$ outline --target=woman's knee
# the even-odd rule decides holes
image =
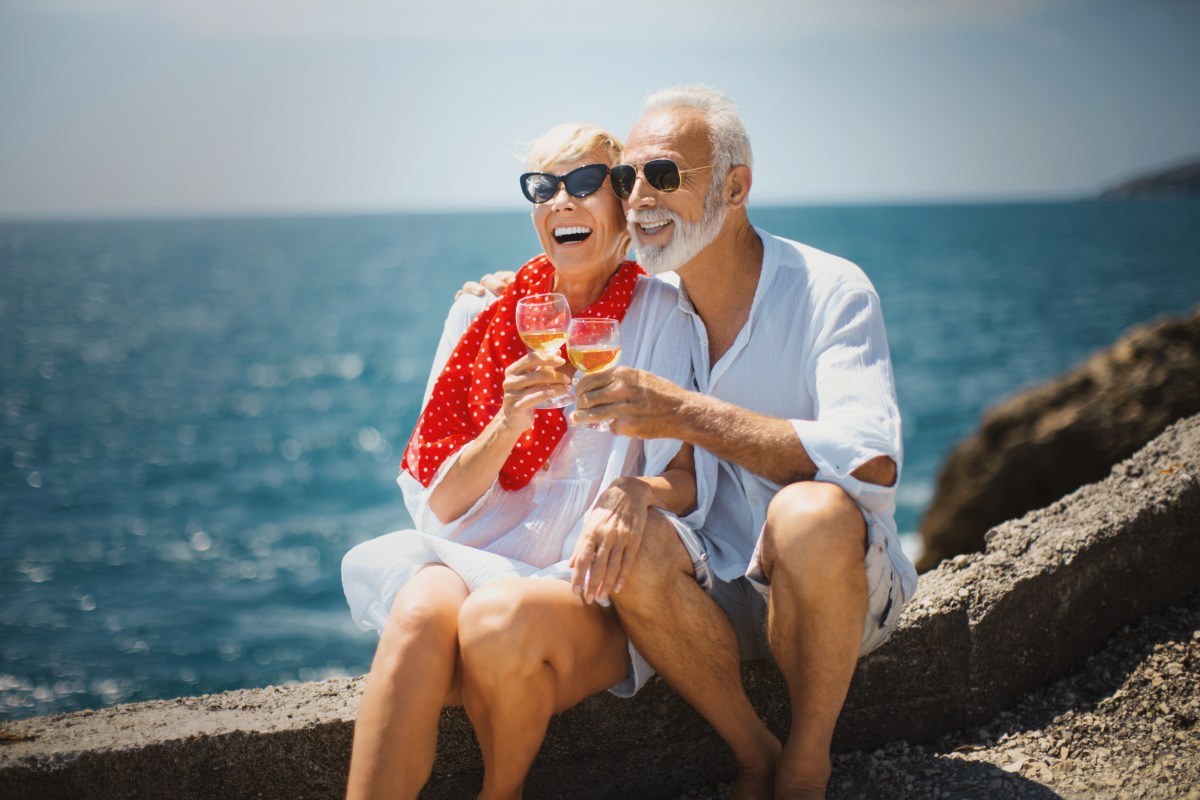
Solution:
[[[547,633],[539,623],[536,609],[523,595],[516,581],[504,581],[483,586],[469,595],[458,614],[459,641],[464,671],[481,670],[496,677],[533,670],[546,661]]]
[[[393,600],[384,634],[385,639],[389,633],[394,637],[423,640],[431,639],[452,640],[457,636],[457,628],[462,598],[450,593],[425,592],[414,589],[399,592]]]

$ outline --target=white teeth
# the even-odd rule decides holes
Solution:
[[[650,223],[639,223],[643,231],[651,234],[659,231],[669,223],[669,219]]]
[[[573,226],[569,227],[558,227],[554,229],[554,235],[559,237],[563,236],[589,234],[593,231],[589,228],[580,226]]]

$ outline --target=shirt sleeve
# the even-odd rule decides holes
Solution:
[[[893,459],[899,475],[902,457],[901,428],[891,363],[878,295],[869,287],[854,287],[835,296],[829,304],[804,371],[814,403],[815,420],[790,420],[806,450],[818,468],[816,479],[835,483],[847,491],[866,511],[882,511],[894,505],[896,481],[889,488],[861,481],[850,474],[859,466],[881,455]]]
[[[489,292],[482,297],[463,293],[452,305],[447,316],[431,368],[422,402],[422,409],[427,405],[437,379],[448,360],[459,340],[482,311],[499,297]]]
[[[446,458],[427,488],[405,470],[401,468],[397,481],[404,497],[405,504],[417,529],[427,533],[449,538],[461,523],[485,503],[498,488],[498,481],[493,481],[492,485],[469,510],[453,521],[444,524],[429,507],[429,500],[433,493],[462,452],[461,448],[457,452]],[[484,297],[464,294],[456,300],[449,311],[432,365],[425,392],[422,408],[427,405],[437,379],[459,340],[477,317],[497,297],[489,293]]]
[[[403,494],[405,504],[417,530],[444,538],[450,539],[463,522],[471,517],[489,502],[497,491],[501,491],[498,480],[494,480],[491,485],[472,506],[457,518],[448,522],[442,522],[429,506],[429,500],[435,490],[440,484],[451,467],[461,455],[461,449],[445,459],[438,469],[428,487],[423,486],[418,480],[405,470],[400,471],[397,481]]]

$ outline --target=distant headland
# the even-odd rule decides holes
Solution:
[[[1143,175],[1126,181],[1104,190],[1099,195],[1099,199],[1168,198],[1200,197],[1200,160],[1195,160],[1164,170]]]

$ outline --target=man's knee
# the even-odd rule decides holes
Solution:
[[[693,576],[691,559],[673,524],[660,513],[652,510],[648,516],[642,544],[633,562],[627,569],[621,592],[613,596],[614,603],[620,608],[659,596],[664,586],[679,575]]]
[[[866,522],[857,504],[844,490],[834,484],[809,481],[788,485],[775,495],[768,508],[766,525],[763,532],[762,561],[768,575],[779,565],[810,570],[834,570],[861,563],[865,555],[867,539]]]

